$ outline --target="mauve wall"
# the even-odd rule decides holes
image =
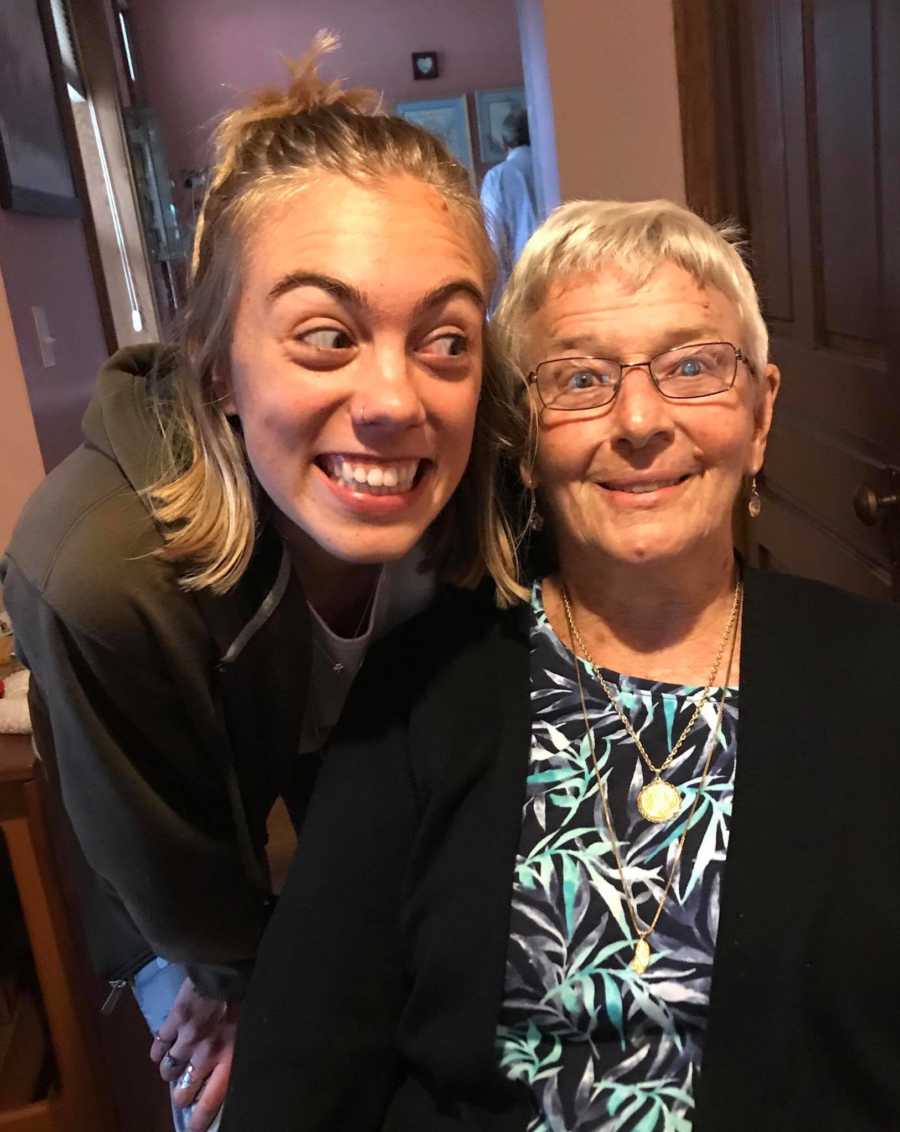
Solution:
[[[672,0],[542,0],[550,85],[552,92],[561,199],[600,198],[631,200],[665,197],[684,204],[685,196]]]
[[[455,96],[475,89],[520,85],[522,76],[514,0],[246,0],[130,0],[131,21],[147,93],[161,120],[171,172],[177,178],[181,171],[207,164],[210,124],[225,110],[241,101],[244,94],[263,84],[283,82],[286,72],[280,57],[303,54],[316,31],[325,26],[341,35],[342,47],[322,65],[323,74],[382,90],[390,101]],[[410,56],[412,51],[438,51],[441,73],[437,80],[413,81]]]
[[[81,220],[38,216],[0,209],[0,264],[44,465],[48,471],[80,443],[80,424],[98,369],[107,352]],[[45,309],[50,335],[55,338],[56,365],[46,369],[42,363],[32,311],[34,305]]]
[[[0,454],[0,469],[0,554],[7,544],[20,510],[27,497],[40,481],[44,471],[13,327],[8,308],[3,278],[0,271]]]

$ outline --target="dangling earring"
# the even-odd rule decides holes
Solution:
[[[533,459],[529,465],[520,465],[520,476],[528,496],[528,509],[521,537],[525,537],[529,534],[536,534],[542,532],[544,525],[544,518],[539,508],[534,475],[534,464]]]
[[[539,508],[536,495],[532,490],[530,500],[529,514],[527,526],[529,530],[534,533],[538,533],[542,531],[544,526],[544,518]]]
[[[751,477],[750,493],[747,506],[750,517],[755,520],[759,517],[762,509],[762,500],[758,489],[756,476]]]

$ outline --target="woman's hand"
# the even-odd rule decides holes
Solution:
[[[230,1073],[240,1005],[200,996],[189,979],[185,979],[167,1018],[155,1037],[150,1053],[151,1059],[159,1064],[161,1077],[173,1086],[173,1101],[177,1107],[193,1106],[188,1124],[189,1132],[206,1132],[224,1101]]]

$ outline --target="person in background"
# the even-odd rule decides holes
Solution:
[[[485,334],[485,308],[493,283],[493,257],[467,173],[428,132],[377,111],[375,94],[322,81],[315,65],[334,40],[321,35],[286,90],[267,90],[225,118],[217,133],[217,158],[196,234],[191,291],[180,332],[169,345],[121,351],[105,366],[84,421],[84,442],[42,485],[23,512],[5,560],[5,594],[21,657],[32,673],[32,711],[37,748],[58,783],[83,869],[83,919],[96,964],[117,992],[130,985],[156,1037],[150,1053],[173,1092],[175,1127],[200,1132],[214,1124],[227,1083],[240,1004],[273,901],[265,856],[267,814],[280,794],[299,824],[324,741],[371,640],[430,601],[435,578],[473,586],[488,572],[509,589],[515,555],[497,514],[492,472],[504,438],[508,390]]]
[[[376,647],[353,691],[312,797],[302,845],[265,940],[247,1000],[222,1132],[720,1132],[879,1132],[900,1128],[900,1053],[897,868],[900,857],[899,611],[804,579],[749,568],[734,551],[734,504],[759,513],[757,485],[780,381],[751,277],[728,232],[667,201],[565,204],[531,237],[494,319],[521,374],[522,468],[542,546],[525,602],[499,611],[492,595],[451,591]]]
[[[504,160],[487,171],[481,187],[481,201],[488,229],[498,259],[498,276],[495,288],[495,299],[499,297],[525,245],[538,223],[528,119],[524,107],[508,113],[502,124],[501,137],[507,152]]]

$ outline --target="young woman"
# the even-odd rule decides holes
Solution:
[[[86,867],[85,924],[97,965],[116,988],[131,983],[157,1037],[151,1053],[174,1088],[177,1126],[204,1132],[218,1111],[227,1080],[238,1007],[272,901],[265,860],[266,816],[279,794],[299,816],[317,764],[311,754],[329,733],[370,640],[429,601],[434,576],[471,586],[489,571],[502,587],[511,585],[512,548],[498,516],[492,485],[506,388],[489,355],[483,319],[494,264],[467,174],[431,135],[376,110],[372,93],[323,83],[314,63],[329,41],[322,38],[284,91],[268,91],[224,120],[217,135],[218,157],[196,236],[191,294],[178,339],[168,347],[125,350],[107,363],[84,422],[84,444],[48,478],[24,511],[5,563],[5,592],[22,658],[31,669],[37,749],[57,767],[62,798]]]
[[[670,203],[565,204],[531,237],[496,316],[529,387],[520,402],[533,442],[523,459],[543,522],[543,567],[521,606],[500,612],[488,596],[450,592],[373,651],[325,759],[290,878],[264,943],[246,1005],[223,1128],[287,1132],[865,1132],[900,1128],[900,1037],[896,953],[900,720],[896,658],[899,613],[807,580],[742,568],[733,544],[734,504],[759,508],[754,479],[761,467],[779,381],[750,275],[730,241],[700,218]]]

